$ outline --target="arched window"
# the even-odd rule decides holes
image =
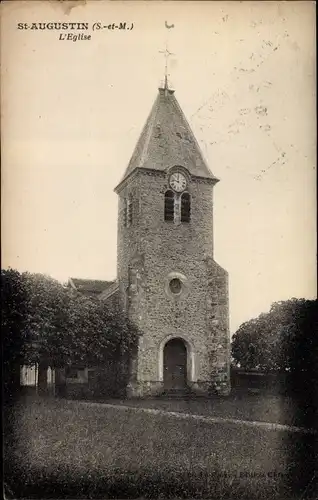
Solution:
[[[174,195],[173,191],[169,190],[165,193],[165,199],[164,216],[164,220],[167,221],[174,221],[174,205],[175,207],[174,199]]]
[[[125,204],[124,221],[124,225],[127,227],[129,227],[132,223],[133,216],[132,211],[132,198],[130,194],[126,200],[125,198]]]
[[[126,198],[122,201],[124,202],[123,217],[123,221],[124,227],[127,227],[127,200]]]
[[[190,222],[191,207],[191,203],[190,194],[188,193],[183,193],[181,197],[181,222]]]

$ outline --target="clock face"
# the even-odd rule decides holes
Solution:
[[[186,188],[187,184],[186,178],[185,177],[182,173],[178,172],[174,172],[170,177],[169,183],[170,183],[171,188],[175,190],[177,192],[181,192]]]

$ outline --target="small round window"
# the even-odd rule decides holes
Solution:
[[[170,291],[175,294],[177,294],[181,293],[182,284],[180,279],[176,278],[174,278],[170,281],[169,285]]]

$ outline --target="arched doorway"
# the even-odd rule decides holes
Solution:
[[[173,338],[166,343],[164,347],[163,357],[164,379],[164,389],[167,391],[182,390],[186,388],[187,384],[187,349],[184,341],[180,338]]]

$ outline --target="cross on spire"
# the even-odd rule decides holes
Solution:
[[[164,89],[167,90],[168,90],[168,76],[170,76],[170,74],[168,72],[168,60],[171,55],[175,55],[169,51],[167,45],[167,41],[166,43],[166,47],[164,51],[160,51],[158,52],[164,54],[165,60],[165,80]]]

